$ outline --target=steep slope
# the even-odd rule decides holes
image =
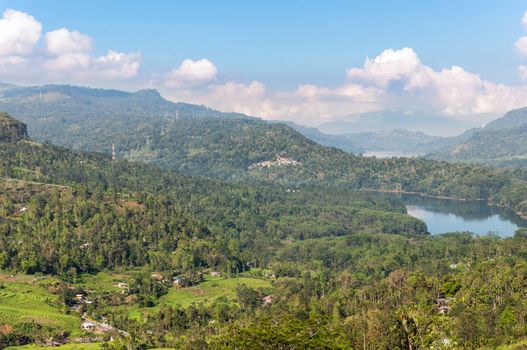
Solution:
[[[216,180],[180,175],[149,165],[124,161],[112,162],[108,156],[78,152],[50,145],[31,142],[0,142],[0,232],[0,254],[5,250],[7,257],[3,255],[0,264],[28,272],[65,273],[73,267],[78,271],[91,272],[106,268],[151,265],[155,268],[164,269],[168,267],[185,270],[207,267],[220,269],[229,273],[244,270],[249,261],[267,261],[283,239],[298,239],[349,234],[356,232],[387,233],[413,235],[426,234],[426,225],[421,221],[404,214],[405,210],[400,203],[382,200],[374,201],[364,193],[342,190],[320,190],[307,188],[299,192],[264,186],[255,187]],[[234,238],[237,244],[226,244]]]
[[[473,130],[467,139],[457,144],[436,152],[430,155],[431,158],[448,160],[453,161],[465,161],[485,163],[498,166],[527,166],[527,108],[514,110],[509,112],[502,117],[491,122],[482,128]]]
[[[489,123],[482,128],[486,131],[491,130],[496,130],[511,129],[523,126],[527,124],[527,107],[521,108],[510,111],[503,116]]]
[[[152,145],[160,141],[160,147],[155,147],[162,157],[150,159],[168,169],[184,171],[192,174],[213,176],[225,179],[233,179],[255,184],[277,184],[295,188],[310,186],[333,186],[352,189],[371,189],[416,192],[431,195],[470,199],[489,199],[495,203],[523,212],[527,209],[523,173],[514,174],[471,165],[457,165],[416,158],[406,159],[376,159],[359,157],[339,150],[318,145],[283,124],[269,124],[259,120],[227,118],[199,118],[200,124],[193,119],[182,118],[178,123],[187,123],[188,127],[169,128],[165,137],[150,141],[137,139],[133,133],[124,136],[139,145]],[[203,180],[183,181],[181,177],[168,176],[157,168],[136,164],[130,168],[130,162],[117,162],[104,165],[109,159],[96,154],[97,166],[86,169],[87,156],[72,156],[64,150],[55,150],[60,156],[46,154],[49,148],[27,145],[28,149],[21,153],[30,155],[41,149],[44,158],[51,157],[50,162],[39,162],[28,167],[19,154],[0,154],[0,173],[32,180],[53,179],[56,175],[63,181],[73,180],[128,188],[132,190],[158,191],[167,186],[186,184],[182,193],[191,194],[216,185],[221,193],[227,185]],[[69,159],[69,163],[54,161],[60,159]],[[80,168],[76,162],[81,162],[85,165]],[[138,159],[148,159],[141,155]]]
[[[292,187],[311,186],[338,186],[342,188],[359,188],[418,192],[432,195],[471,199],[488,199],[522,211],[525,205],[515,182],[522,181],[505,173],[475,166],[456,165],[420,159],[389,159],[379,160],[355,156],[340,150],[319,145],[283,124],[270,124],[259,119],[233,114],[220,113],[207,108],[173,103],[164,100],[152,91],[133,93],[59,86],[51,86],[46,94],[51,100],[50,105],[61,111],[62,118],[51,117],[49,125],[54,125],[45,132],[52,132],[54,139],[86,150],[101,149],[107,153],[111,153],[111,144],[115,143],[118,157],[150,162],[167,169],[195,175],[203,175],[258,184],[264,182]],[[38,118],[39,112],[28,107],[26,103],[33,98],[40,99],[40,88],[18,88],[4,93],[3,101],[18,101],[13,106],[31,111],[29,119],[38,119],[43,129],[47,118]],[[163,111],[164,105],[174,111],[173,115],[144,114]],[[77,125],[74,131],[60,127],[61,123]],[[59,104],[49,97],[57,93],[61,95]],[[75,106],[80,112],[76,114],[71,105]],[[144,100],[152,102],[150,108]],[[100,115],[88,116],[99,111]],[[22,96],[28,94],[29,100]]]
[[[0,111],[5,111],[29,125],[28,134],[37,141],[49,141],[54,144],[80,149],[107,153],[111,152],[111,144],[121,136],[133,133],[139,137],[147,137],[152,133],[159,133],[167,122],[182,117],[197,118],[205,116],[210,117],[245,117],[234,113],[222,113],[203,106],[191,105],[183,103],[173,103],[162,98],[156,90],[143,90],[133,93],[115,90],[86,88],[82,87],[61,85],[49,85],[37,87],[23,87],[6,85],[0,92]]]
[[[8,114],[4,112],[0,112],[0,142],[16,142],[28,139],[27,133],[27,129],[26,125],[14,119],[10,118]]]

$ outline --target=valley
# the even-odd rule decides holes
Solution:
[[[0,15],[0,350],[491,350],[527,350],[527,10],[522,2],[462,1],[304,1],[72,1],[2,0]]]
[[[316,144],[288,127],[240,117],[179,117],[159,140],[152,138],[147,143],[159,156],[150,160],[141,156],[131,163],[122,149],[114,162],[109,155],[68,149],[30,140],[23,124],[3,113],[2,135],[14,135],[0,143],[0,171],[3,175],[0,190],[1,268],[20,277],[1,283],[7,292],[14,288],[26,289],[29,294],[51,293],[46,302],[35,308],[57,312],[73,307],[71,329],[41,318],[35,310],[36,324],[30,326],[22,314],[13,313],[0,340],[9,345],[54,342],[75,346],[75,342],[105,343],[111,336],[120,340],[106,343],[115,347],[136,342],[151,347],[193,347],[196,340],[220,348],[255,340],[269,342],[281,339],[277,332],[287,331],[290,344],[305,342],[305,334],[296,332],[297,327],[310,331],[326,308],[333,308],[334,317],[315,324],[320,331],[309,347],[318,347],[332,339],[328,348],[347,348],[361,343],[361,335],[353,332],[365,321],[369,326],[363,332],[373,332],[378,323],[400,325],[400,318],[381,317],[401,308],[401,293],[391,288],[411,288],[404,293],[405,304],[420,305],[402,316],[404,320],[416,314],[428,321],[429,340],[415,339],[432,344],[450,336],[469,344],[488,344],[480,338],[462,338],[461,328],[448,327],[442,332],[432,331],[446,320],[433,305],[438,295],[446,295],[461,308],[466,297],[482,293],[519,300],[519,289],[488,291],[466,281],[506,269],[515,281],[525,242],[522,229],[506,233],[504,238],[459,232],[431,236],[426,223],[417,218],[413,207],[399,197],[377,196],[369,190],[418,192],[427,195],[490,201],[515,211],[524,211],[524,174],[472,165],[454,165],[416,158],[365,158]],[[403,341],[395,332],[376,339],[382,348]],[[101,322],[123,331],[82,329],[80,325]],[[455,320],[472,315],[461,309],[446,316]],[[291,316],[291,311],[317,313],[317,317]],[[379,314],[372,319],[365,319],[361,310],[373,310]],[[26,339],[28,326],[40,330]],[[416,281],[426,277],[430,282],[426,286]],[[477,307],[493,307],[484,303]]]

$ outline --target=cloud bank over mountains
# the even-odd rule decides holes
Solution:
[[[343,83],[337,86],[322,86],[304,83],[289,91],[270,89],[261,81],[243,82],[224,79],[219,68],[208,58],[187,59],[179,63],[175,62],[174,68],[168,71],[149,74],[141,71],[142,54],[138,51],[125,53],[108,49],[107,54],[100,56],[94,54],[95,42],[90,36],[68,28],[61,28],[43,33],[41,23],[29,14],[9,9],[4,12],[0,22],[0,81],[23,84],[66,83],[103,87],[129,86],[130,90],[149,86],[158,88],[164,96],[173,100],[204,104],[221,110],[245,113],[269,119],[286,119],[309,125],[316,125],[335,120],[352,121],[365,113],[400,110],[414,116],[424,113],[441,115],[452,121],[469,122],[480,124],[511,109],[524,106],[527,99],[527,85],[506,85],[485,80],[479,75],[456,66],[435,70],[421,61],[418,55],[412,48],[386,49],[373,58],[366,58],[362,66],[349,68],[343,75]],[[519,54],[527,58],[527,34],[516,41],[515,46]],[[527,65],[518,65],[517,70],[520,78],[527,81]],[[520,22],[527,32],[527,11]]]

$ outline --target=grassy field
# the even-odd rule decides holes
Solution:
[[[171,288],[168,293],[160,298],[159,302],[159,306],[148,308],[138,308],[134,307],[128,308],[130,317],[136,319],[143,319],[145,315],[154,313],[163,305],[187,307],[194,303],[210,303],[219,298],[223,297],[233,302],[236,302],[236,288],[239,284],[243,284],[254,289],[259,288],[272,288],[271,281],[263,279],[248,277],[238,277],[234,278],[214,277],[206,275],[203,282],[196,286],[184,288]]]
[[[45,347],[32,344],[28,345],[22,346],[7,347],[6,350],[47,350],[51,349],[62,350],[98,350],[103,349],[99,343],[70,343],[61,346],[55,347],[49,348],[51,347]]]
[[[53,282],[47,278],[40,280],[33,277],[21,275],[19,276],[12,276],[0,275],[0,284],[2,287],[0,290],[0,325],[14,325],[27,322],[34,322],[59,329],[68,331],[73,335],[78,335],[82,333],[80,329],[80,318],[76,316],[64,314],[56,303],[58,298],[45,288],[45,284]]]
[[[480,350],[488,350],[492,349],[497,350],[527,350],[527,340],[526,340],[513,344],[507,345],[503,345],[496,347],[492,347],[494,348],[487,347]]]
[[[120,290],[116,285],[121,282],[127,283],[131,275],[125,274],[104,272],[100,272],[95,275],[82,275],[81,279],[76,285],[85,289],[89,290],[93,290],[97,292],[119,292]]]
[[[236,287],[240,284],[244,284],[252,288],[271,287],[271,283],[267,280],[244,277],[231,278],[217,277],[212,277],[207,275],[204,282],[203,282],[197,286],[185,288],[171,288],[168,294],[164,295],[160,300],[160,304],[173,305],[180,305],[183,307],[189,306],[194,302],[202,302],[204,303],[211,302],[220,297],[225,297],[229,300],[235,301],[236,297]]]

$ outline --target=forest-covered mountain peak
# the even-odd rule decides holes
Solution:
[[[522,108],[515,109],[508,112],[503,116],[497,119],[492,121],[483,127],[483,130],[487,131],[488,130],[500,130],[505,129],[516,128],[527,124],[527,106]]]
[[[141,89],[143,90],[138,90],[137,92],[133,93],[138,96],[148,97],[157,98],[162,98],[162,97],[158,90],[154,89]]]
[[[23,123],[11,117],[6,112],[0,112],[0,142],[17,142],[21,140],[28,139],[27,130],[26,124]]]

